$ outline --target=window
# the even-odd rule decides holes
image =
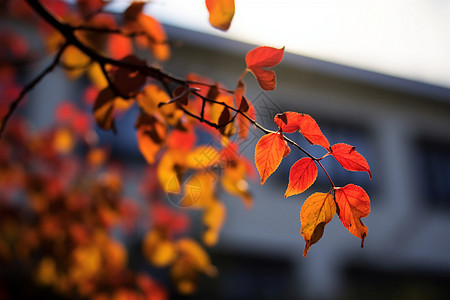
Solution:
[[[420,168],[422,184],[422,190],[425,196],[429,201],[430,205],[436,208],[445,208],[446,210],[450,210],[450,142],[441,142],[428,138],[423,138],[419,140],[418,145],[420,161]]]

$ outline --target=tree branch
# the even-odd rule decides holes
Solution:
[[[75,36],[74,32],[78,30],[88,30],[108,34],[126,34],[118,29],[108,29],[83,26],[75,27],[61,22],[52,14],[37,0],[25,0],[42,18],[63,35],[66,39],[66,43],[55,58],[54,63],[50,66],[28,86],[24,90],[16,101],[14,101],[8,114],[3,123],[8,119],[25,93],[41,80],[44,76],[54,68],[58,62],[64,48],[69,45],[73,45],[93,60],[99,63],[106,78],[113,89],[115,88],[110,79],[106,71],[105,65],[107,64],[119,67],[135,70],[146,76],[154,78],[162,84],[170,95],[170,90],[168,86],[168,82],[186,86],[190,84],[195,84],[212,87],[212,85],[201,82],[185,80],[166,73],[157,68],[152,67],[145,64],[136,64],[120,60],[116,60],[102,55],[84,44]],[[237,115],[240,114],[255,126],[266,134],[275,132],[267,129],[251,118],[244,112],[224,102],[219,101],[203,96],[196,92],[192,92],[203,100],[202,106],[201,117],[190,112],[180,105],[178,107],[186,114],[214,128],[218,129],[234,121]],[[228,108],[236,113],[226,124],[216,124],[204,118],[204,111],[206,102],[215,103]],[[321,162],[321,158],[317,158],[313,156],[294,141],[283,135],[284,140],[298,149],[319,164],[327,176],[332,186],[335,186],[329,175]],[[248,71],[246,68],[239,78],[238,82],[241,81]],[[218,88],[229,94],[234,94],[233,90]],[[4,125],[2,125],[1,131],[3,131]]]
[[[16,109],[19,104],[23,99],[26,94],[31,90],[48,74],[57,66],[65,49],[66,49],[69,43],[65,43],[60,49],[55,56],[51,64],[40,73],[37,77],[24,87],[19,95],[10,105],[8,112],[2,120],[0,127],[0,139],[4,131],[7,123],[9,119]]]

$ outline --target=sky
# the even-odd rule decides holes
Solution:
[[[164,23],[213,34],[257,45],[265,45],[279,47],[285,46],[287,51],[293,53],[400,77],[421,81],[450,88],[450,0],[272,0],[236,0],[236,13],[229,31],[222,32],[210,26],[204,0],[153,0],[147,7],[147,12]]]

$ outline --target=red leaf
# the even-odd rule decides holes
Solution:
[[[234,0],[206,0],[206,6],[208,10],[209,14],[209,20],[211,25],[216,28],[222,30],[226,31],[230,27],[235,11],[235,5]]]
[[[169,148],[174,149],[178,149],[182,151],[187,152],[191,150],[195,144],[196,138],[195,132],[193,130],[189,130],[185,131],[175,129],[173,130],[172,130],[168,138],[167,143]]]
[[[328,141],[321,131],[320,128],[316,122],[310,115],[304,114],[289,111],[281,114],[277,114],[274,119],[280,130],[287,133],[291,133],[299,130],[301,134],[305,137],[307,141],[313,145],[320,145],[328,150],[330,149],[330,145]]]
[[[371,173],[370,168],[365,158],[361,154],[357,152],[353,146],[343,143],[332,145],[331,149],[331,153],[334,157],[344,169],[351,171],[364,171],[368,173],[371,179]]]
[[[302,114],[295,112],[288,111],[281,114],[278,114],[274,117],[274,121],[283,132],[290,133],[294,132],[300,129],[300,119],[302,118]]]
[[[116,88],[119,92],[121,97],[131,97],[136,95],[144,85],[146,81],[146,76],[138,71],[133,70],[128,68],[122,68],[120,67],[112,72],[112,78],[114,82]],[[122,59],[121,62],[128,63],[138,65],[145,65],[145,61],[139,59],[133,55],[129,55]]]
[[[304,136],[307,141],[313,145],[319,145],[323,147],[328,150],[330,149],[330,145],[326,137],[324,136],[315,120],[310,116],[306,114],[302,114],[302,116],[300,120],[300,133]]]
[[[116,34],[114,34],[109,37],[108,43],[108,47],[111,57],[119,60],[133,53],[133,49],[132,40],[129,38],[122,35]]]
[[[278,133],[270,133],[263,136],[258,142],[255,149],[255,163],[261,178],[261,184],[262,186],[267,179],[278,167],[282,160],[286,145],[282,135]]]
[[[335,193],[336,202],[339,208],[338,215],[343,225],[348,229],[350,233],[361,239],[361,247],[363,247],[364,240],[367,235],[368,231],[367,227],[362,223],[360,219],[367,216],[370,212],[370,199],[366,192],[360,187],[353,184],[349,184],[342,188],[336,188]]]
[[[291,168],[289,177],[289,181],[287,189],[285,193],[285,198],[293,195],[299,194],[307,190],[315,181],[317,177],[318,170],[314,160],[310,158],[306,157],[297,161]]]
[[[272,67],[280,63],[283,57],[284,53],[284,47],[280,49],[275,48],[271,47],[263,46],[252,50],[247,54],[246,59],[247,68],[252,72],[258,81],[262,89],[267,90],[274,90],[276,86],[276,77],[274,72],[269,70],[263,69]]]

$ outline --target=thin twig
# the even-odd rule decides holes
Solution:
[[[55,56],[51,64],[40,73],[37,77],[24,87],[18,97],[10,104],[9,109],[7,113],[3,119],[0,128],[0,139],[4,131],[7,123],[9,119],[17,108],[19,104],[24,98],[25,95],[31,90],[48,74],[57,66],[65,49],[66,49],[69,43],[65,43],[59,50]]]

